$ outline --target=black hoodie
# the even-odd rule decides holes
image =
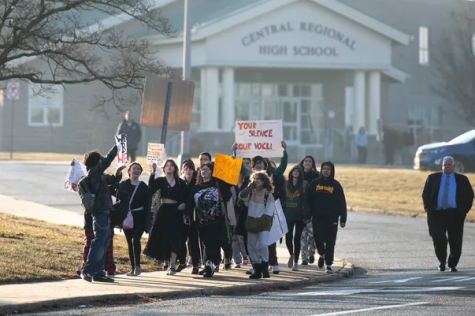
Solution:
[[[335,168],[333,163],[329,162],[322,162],[320,177],[312,181],[310,188],[309,201],[311,213],[313,218],[318,221],[321,220],[326,221],[346,223],[347,217],[347,212],[346,201],[343,189],[339,182],[334,179],[335,173]],[[323,172],[323,165],[330,165],[332,169],[330,177],[324,179]]]

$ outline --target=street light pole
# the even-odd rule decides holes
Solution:
[[[184,0],[184,26],[183,30],[184,34],[183,43],[183,80],[187,80],[190,79],[191,75],[191,26],[189,22],[189,0]],[[178,158],[179,167],[181,168],[183,161],[191,158],[189,151],[189,131],[181,131],[181,152]]]

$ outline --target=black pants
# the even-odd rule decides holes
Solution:
[[[273,244],[268,246],[269,254],[269,265],[272,266],[278,265],[277,254],[276,247],[276,243]],[[247,242],[246,243],[247,245]]]
[[[193,267],[198,267],[200,256],[199,239],[198,232],[194,226],[184,225],[184,232],[180,249],[178,256],[178,261],[179,259],[180,264],[186,264],[187,247],[190,257],[191,255]],[[188,248],[186,242],[188,238]]]
[[[358,162],[363,164],[366,163],[367,157],[367,149],[366,147],[362,147],[358,146]]]
[[[143,234],[143,230],[129,229],[124,229],[124,233],[127,241],[128,247],[129,257],[132,269],[136,266],[140,266],[141,244],[141,239]]]
[[[297,263],[300,255],[301,245],[300,241],[303,229],[304,229],[305,225],[302,219],[299,221],[287,221],[288,231],[286,235],[286,245],[290,255],[294,255],[294,262]],[[294,226],[295,228],[295,235],[294,232]]]
[[[130,158],[130,162],[135,162],[136,160],[136,155],[137,149],[132,149],[128,148],[127,151],[127,157]]]
[[[332,266],[334,259],[334,252],[337,234],[338,228],[338,222],[330,221],[326,221],[318,219],[313,221],[313,227],[314,237],[316,245],[317,251],[320,256],[325,255],[325,264]]]
[[[448,267],[457,267],[461,255],[462,249],[463,233],[464,223],[466,215],[465,213],[457,210],[448,210],[446,211],[432,211],[428,212],[427,217],[429,233],[433,240],[436,256],[441,264],[445,265],[447,258],[447,242],[450,247],[450,254],[448,260]]]
[[[199,228],[199,234],[200,238],[204,245],[204,253],[207,261],[210,261],[214,263],[220,263],[220,245],[219,238],[221,231],[221,223],[216,223],[218,224],[213,224]]]

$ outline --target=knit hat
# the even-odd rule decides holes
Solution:
[[[264,164],[264,169],[267,169],[267,163],[265,159],[261,156],[254,156],[256,157],[252,158],[251,163],[251,168],[254,168],[257,163],[263,162]]]

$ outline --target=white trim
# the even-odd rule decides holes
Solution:
[[[251,20],[287,5],[300,1],[301,0],[265,0],[246,6],[239,10],[231,12],[223,17],[209,21],[196,27],[193,33],[192,40],[201,40]],[[369,16],[344,4],[334,0],[309,0],[347,18],[372,30],[400,44],[408,45],[411,40],[411,36],[400,31]],[[252,11],[248,11],[252,8]]]
[[[410,78],[410,75],[396,68],[391,67],[391,68],[385,70],[384,69],[382,73],[387,76],[401,83],[404,83],[406,80]]]
[[[103,27],[104,31],[135,19],[128,14],[122,13],[115,16],[110,16],[96,23],[78,31],[79,33],[84,32],[90,33],[95,32],[101,27]],[[35,60],[39,58],[38,56],[34,56],[30,57],[22,58],[14,60],[9,63],[12,66],[16,66]],[[176,1],[177,0],[151,0],[154,2],[153,9],[156,9],[167,5]]]

